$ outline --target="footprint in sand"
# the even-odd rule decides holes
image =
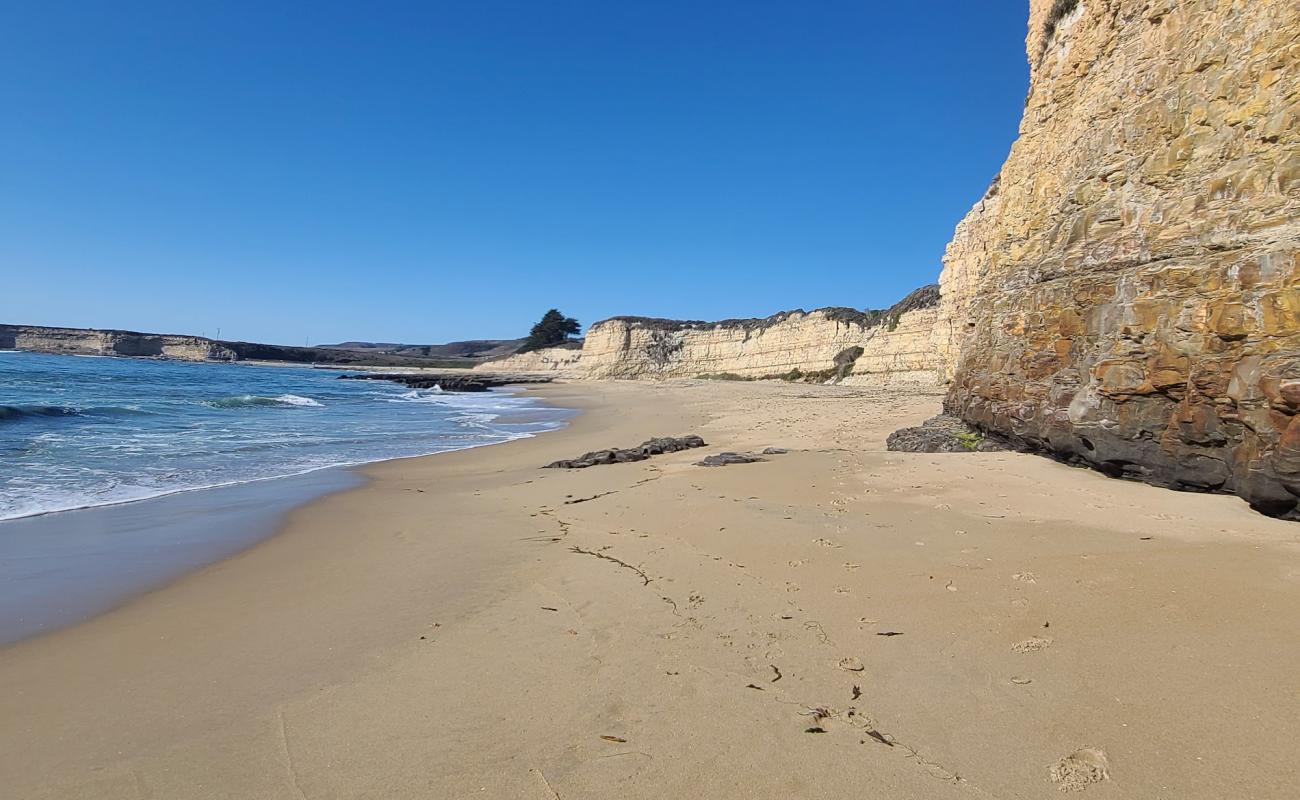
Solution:
[[[838,595],[845,596],[849,595],[852,591],[848,588],[844,587],[835,587],[834,593]]]
[[[1031,584],[1036,584],[1036,576],[1031,572],[1020,572],[1013,575],[1012,579],[1019,582]]]
[[[814,544],[824,547],[837,549],[841,547],[841,546],[827,539],[820,537],[814,540]]]
[[[1077,791],[1085,789],[1092,784],[1109,780],[1109,765],[1106,753],[1098,748],[1087,747],[1079,749],[1064,757],[1051,767],[1049,774],[1051,781],[1057,784],[1060,791]]]
[[[859,658],[855,657],[844,657],[838,663],[839,669],[852,672],[861,672],[865,670],[865,666]]]
[[[797,568],[807,563],[807,559],[799,559],[797,560],[792,560],[788,562],[790,567]]]
[[[1017,653],[1028,653],[1041,651],[1051,646],[1054,640],[1049,637],[1043,637],[1035,636],[1012,645],[1011,650]]]
[[[853,571],[859,569],[861,565],[856,563],[849,562],[845,562],[842,566],[845,570],[849,571]]]

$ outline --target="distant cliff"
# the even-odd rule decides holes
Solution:
[[[1079,0],[1032,0],[1028,50],[1033,76],[1018,139],[993,186],[958,228],[945,259],[935,347],[953,367],[948,409],[979,427],[1009,435],[1022,444],[1107,471],[1177,488],[1235,492],[1266,513],[1294,515],[1300,491],[1300,87],[1300,4],[1292,0]]]
[[[823,380],[911,381],[934,385],[942,368],[932,350],[932,332],[937,312],[938,287],[930,286],[918,290],[888,310],[868,311],[840,308],[783,312],[763,319],[736,319],[713,322],[617,317],[592,324],[581,349],[553,348],[487,362],[476,368],[485,371],[550,372],[576,378],[664,379],[706,376],[749,379],[772,378]]]
[[[0,349],[22,350],[45,353],[135,357],[155,357],[197,361],[211,360],[230,361],[237,357],[235,352],[221,343],[206,338],[180,335],[151,334],[117,330],[76,329],[35,326],[0,325]]]
[[[0,349],[12,349],[55,354],[166,358],[194,361],[225,361],[252,360],[344,366],[381,366],[423,368],[469,368],[480,362],[476,358],[439,357],[440,349],[491,343],[458,343],[428,346],[431,356],[425,357],[422,350],[408,348],[400,352],[383,352],[380,347],[352,349],[340,346],[298,347],[234,341],[220,341],[195,336],[143,333],[130,331],[11,325],[0,325]]]
[[[519,353],[481,363],[474,367],[475,371],[503,373],[551,373],[557,377],[584,378],[582,362],[583,349],[580,343],[574,346],[545,348],[524,353]]]

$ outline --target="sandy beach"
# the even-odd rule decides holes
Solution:
[[[0,787],[11,798],[840,798],[1044,798],[1074,788],[1091,798],[1294,798],[1300,721],[1300,527],[1254,514],[1237,497],[1178,494],[1014,453],[926,455],[885,452],[887,434],[936,414],[942,397],[906,389],[682,381],[551,385],[532,391],[585,412],[564,431],[486,448],[364,467],[369,483],[293,511],[279,535],[88,622],[0,650]],[[710,447],[576,472],[538,468],[590,450],[694,432]],[[788,448],[764,462],[719,468],[693,466],[706,453]]]

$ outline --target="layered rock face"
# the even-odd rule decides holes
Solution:
[[[765,319],[696,322],[620,317],[597,323],[589,329],[581,358],[582,375],[591,378],[666,379],[709,375],[748,378],[783,377],[796,371],[837,378],[848,374],[861,381],[866,375],[878,380],[915,381],[934,385],[939,366],[932,344],[932,331],[937,312],[937,288],[927,286],[887,312],[861,312],[848,309],[785,312]]]
[[[1019,138],[993,187],[961,224],[947,252],[933,349],[956,357],[947,409],[976,426],[1111,472],[1183,489],[1236,492],[1265,513],[1294,516],[1300,494],[1300,110],[1300,4],[1292,0],[1032,0],[1028,53],[1034,69]]]
[[[76,329],[29,326],[0,325],[0,348],[60,354],[143,357],[160,357],[194,361],[213,360],[234,360],[237,356],[232,350],[217,342],[201,337],[149,334],[112,330]]]
[[[582,378],[582,349],[575,347],[557,347],[540,349],[526,353],[512,355],[478,364],[473,369],[480,372],[501,373],[547,373],[559,377]]]

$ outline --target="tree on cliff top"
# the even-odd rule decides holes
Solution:
[[[548,310],[540,321],[534,325],[524,343],[517,352],[523,353],[563,344],[572,336],[577,334],[582,329],[577,319],[566,317],[557,309]]]

